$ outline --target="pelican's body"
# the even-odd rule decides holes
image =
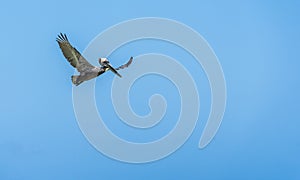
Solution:
[[[73,84],[78,85],[83,82],[95,78],[105,72],[104,67],[94,67],[94,68],[86,70],[86,71],[80,73],[80,75],[74,76],[76,75],[71,76]]]
[[[69,42],[67,36],[64,34],[60,34],[56,40],[58,43],[65,57],[70,63],[71,65],[77,69],[80,74],[75,76],[74,74],[71,78],[73,83],[77,86],[83,82],[95,78],[100,75],[109,70],[110,70],[114,73],[120,77],[122,76],[116,71],[127,67],[131,64],[133,58],[131,57],[129,61],[125,64],[117,68],[116,69],[111,66],[107,58],[99,58],[99,63],[101,66],[99,67],[91,65]]]

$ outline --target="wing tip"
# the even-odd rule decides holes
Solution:
[[[66,34],[64,32],[64,34],[60,32],[57,37],[56,40],[58,42],[69,42]]]
[[[131,56],[127,64],[128,67],[132,62],[133,61],[133,57]]]

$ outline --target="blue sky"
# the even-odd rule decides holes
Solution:
[[[0,125],[0,179],[154,179],[300,179],[300,153],[299,108],[300,93],[299,52],[300,46],[299,1],[278,2],[270,1],[186,1],[179,3],[171,1],[107,1],[103,2],[97,1],[46,1],[11,1],[3,2],[0,8],[1,30],[1,52]],[[198,141],[208,116],[210,104],[209,86],[204,71],[194,68],[193,60],[184,65],[195,75],[202,74],[203,78],[195,80],[200,91],[202,109],[197,126],[188,141],[177,151],[167,158],[147,164],[129,164],[113,160],[101,154],[90,145],[81,132],[77,124],[72,103],[72,88],[70,77],[74,71],[63,57],[55,41],[56,35],[60,32],[66,32],[75,47],[82,52],[94,37],[112,25],[127,20],[142,17],[160,17],[173,19],[182,22],[197,31],[206,39],[217,55],[223,68],[227,87],[227,107],[222,124],[213,141],[203,150],[197,149]],[[172,84],[167,84],[163,78],[149,76],[135,84],[132,90],[138,96],[132,96],[132,106],[139,114],[146,114],[149,110],[147,106],[139,106],[141,102],[147,102],[148,96],[157,91],[165,95],[167,100],[178,102],[178,99],[168,96],[176,93]],[[121,58],[138,55],[143,53],[158,52],[173,56],[191,58],[185,53],[167,45],[157,46],[161,42],[144,41],[130,44],[116,51],[110,58],[115,59],[115,64],[123,62]],[[134,136],[121,126],[118,121],[107,122],[109,127],[120,136],[137,142],[160,137],[165,133],[153,130],[152,134],[147,132],[144,136]],[[103,91],[108,93],[113,74],[106,74],[97,80],[97,90],[103,85]],[[175,123],[172,117],[178,113],[174,104],[169,111],[164,122],[166,132]],[[145,92],[141,87],[149,82],[154,85]],[[111,107],[106,107],[104,117],[113,114]],[[100,93],[95,96],[105,98],[105,93]],[[105,99],[104,103],[111,104],[110,99]],[[170,94],[165,93],[163,89],[169,89]],[[98,108],[104,106],[97,101]]]

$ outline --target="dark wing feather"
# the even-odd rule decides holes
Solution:
[[[127,63],[122,65],[115,69],[116,70],[127,68],[132,62],[133,58],[132,56]]]
[[[79,72],[82,72],[88,69],[94,68],[94,66],[89,63],[80,53],[77,49],[72,46],[68,40],[67,36],[64,34],[60,33],[56,39],[60,47],[65,58],[69,61],[72,66],[76,68]]]

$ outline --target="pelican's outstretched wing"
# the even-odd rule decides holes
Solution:
[[[94,68],[94,66],[89,63],[80,53],[77,49],[72,46],[68,40],[66,34],[64,34],[60,33],[56,39],[61,49],[64,56],[70,63],[70,64],[78,70],[78,72],[83,72],[88,69]]]
[[[126,68],[132,63],[133,57],[131,57],[127,63],[122,65],[115,69],[116,70],[118,70]]]

